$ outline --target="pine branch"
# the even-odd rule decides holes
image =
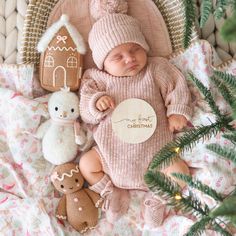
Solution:
[[[229,134],[224,134],[223,137],[229,140],[234,144],[236,145],[236,131],[233,132]]]
[[[182,192],[180,187],[176,182],[172,181],[171,180],[169,177],[165,176],[162,172],[156,171],[149,171],[145,174],[144,179],[145,181],[149,187],[154,193],[159,194],[165,199],[171,200],[171,198],[173,202],[175,194]]]
[[[223,80],[228,88],[233,92],[235,92],[236,90],[236,77],[234,75],[224,72],[218,71],[214,71],[214,75],[218,77],[219,79]]]
[[[206,126],[201,126],[195,129],[193,129],[187,132],[182,136],[167,144],[154,156],[152,161],[150,164],[149,169],[153,169],[157,168],[159,169],[163,168],[167,166],[176,158],[177,154],[178,154],[186,150],[191,150],[202,137],[203,141],[204,139],[209,138],[213,135],[216,135],[223,127],[227,127],[228,123],[232,120],[225,116],[225,120],[218,121],[210,125]]]
[[[225,21],[222,27],[221,28],[220,32],[224,40],[228,42],[235,42],[236,40],[236,13],[234,13],[233,16],[225,20]]]
[[[207,149],[208,149],[214,152],[220,156],[221,156],[234,162],[235,164],[236,162],[236,153],[235,148],[231,149],[223,147],[222,147],[218,144],[208,144],[210,145],[206,145]]]
[[[221,118],[222,116],[220,111],[214,100],[212,95],[209,89],[206,88],[197,78],[192,75],[194,74],[189,74],[188,78],[193,81],[205,98],[210,107],[212,111],[217,117]]]
[[[212,217],[204,216],[206,217],[201,217],[203,218],[191,226],[188,232],[188,233],[185,234],[185,236],[201,236],[203,232],[204,232],[206,227],[210,224],[211,224],[212,219],[210,218]]]
[[[235,102],[235,98],[231,92],[225,84],[217,78],[213,76],[211,77],[210,78],[214,84],[215,84],[225,100],[230,106],[233,106]]]
[[[213,6],[212,5],[212,0],[202,0],[200,9],[201,15],[200,22],[200,26],[202,29],[208,19],[210,14],[212,11]]]
[[[220,225],[215,222],[213,225],[213,227],[215,231],[220,233],[222,236],[234,236],[230,233],[225,229],[220,226]]]
[[[162,173],[157,171],[148,171],[145,175],[144,179],[147,184],[151,190],[155,193],[160,195],[169,202],[169,204],[178,208],[182,210],[183,212],[194,213],[197,215],[201,215],[205,216],[209,214],[209,207],[206,205],[204,205],[197,199],[191,194],[189,196],[185,197],[181,195],[180,194],[181,190],[180,186]],[[176,199],[176,198],[177,193],[180,198]]]
[[[183,181],[189,185],[187,186],[190,186],[201,191],[202,192],[208,195],[217,201],[223,201],[223,196],[222,196],[213,189],[208,186],[197,180],[194,180],[191,176],[182,174],[180,173],[172,173],[173,176]]]
[[[218,0],[217,3],[216,8],[214,12],[214,15],[217,20],[220,20],[218,19],[222,18],[226,11],[226,7],[228,6],[229,2],[226,0]]]
[[[184,40],[183,45],[184,43],[184,48],[186,48],[190,45],[192,34],[193,27],[195,20],[195,8],[194,4],[192,0],[183,0],[184,7],[185,11],[185,21],[184,36]]]

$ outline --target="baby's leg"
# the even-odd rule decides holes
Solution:
[[[102,166],[99,155],[95,149],[91,149],[91,150],[84,154],[81,158],[79,164],[80,170],[83,176],[90,185],[93,185],[97,183],[104,177],[104,173],[102,167]]]
[[[113,223],[124,214],[127,212],[129,205],[130,198],[129,193],[126,189],[121,189],[114,186],[111,181],[108,175],[105,174],[103,170],[99,154],[94,148],[86,153],[81,157],[79,165],[81,173],[91,186],[90,185],[90,189],[98,193],[105,199],[104,203],[103,208],[106,212],[107,220],[111,223]]]
[[[190,173],[189,168],[185,162],[179,158],[178,157],[177,161],[176,161],[166,168],[161,171],[162,172],[169,177],[179,184],[181,188],[184,188],[186,185],[186,183],[176,178],[171,175],[173,173],[179,173],[187,175],[191,174]]]

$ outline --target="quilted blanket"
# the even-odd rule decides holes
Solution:
[[[55,211],[60,197],[51,184],[49,177],[53,166],[43,158],[40,141],[34,135],[41,122],[48,118],[47,103],[50,94],[41,96],[33,75],[33,65],[0,65],[0,190],[0,235],[35,236],[45,236],[80,235],[72,227],[65,222],[59,221],[55,216]],[[151,229],[145,225],[143,219],[142,204],[144,192],[133,190],[131,194],[131,201],[128,213],[113,225],[107,222],[103,213],[101,213],[98,226],[85,235],[97,235],[136,236],[140,235],[147,236],[155,235],[166,236],[183,236],[197,219],[193,216],[187,215],[171,210],[162,227]],[[191,151],[184,153],[183,158],[191,168],[194,176],[215,189],[219,192],[227,194],[234,188],[236,177],[232,173],[236,173],[236,168],[234,164],[219,158],[205,148],[206,143],[217,143],[230,146],[231,144],[222,138],[221,133],[210,139],[198,143]],[[186,52],[174,56],[170,59],[185,75],[189,70],[208,86],[211,86],[207,79],[211,71],[211,60],[212,52],[207,42],[202,41],[189,48]],[[194,126],[201,124],[207,124],[214,121],[214,115],[205,107],[203,99],[192,86],[192,91],[194,95],[195,110],[192,122]],[[196,195],[211,207],[216,206],[214,200],[205,196],[200,192],[195,191]],[[203,234],[211,236],[217,235],[215,232],[208,230]],[[229,69],[236,74],[236,64]],[[223,110],[224,105],[220,104]]]

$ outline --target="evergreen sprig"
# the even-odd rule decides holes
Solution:
[[[206,227],[211,224],[212,220],[212,218],[208,216],[205,216],[203,217],[197,222],[191,226],[188,232],[188,233],[185,234],[185,236],[201,236],[203,232],[204,232]]]
[[[223,196],[222,196],[213,189],[208,186],[197,180],[192,178],[191,176],[182,174],[180,173],[172,173],[173,176],[183,181],[189,185],[187,186],[190,186],[206,194],[211,197],[217,201],[223,201]]]
[[[236,145],[236,131],[233,132],[229,133],[231,134],[224,134],[223,137],[227,139],[232,142],[232,143]]]
[[[222,228],[219,224],[215,222],[213,225],[214,230],[217,232],[218,232],[223,236],[234,236],[226,230],[227,229]]]
[[[212,0],[202,0],[200,10],[201,14],[200,21],[200,27],[202,28],[205,24],[208,19],[213,7]]]
[[[179,185],[164,174],[158,171],[148,171],[145,175],[145,181],[149,187],[154,193],[158,194],[168,201],[169,205],[173,205],[177,208],[180,209],[184,212],[193,213],[195,213],[195,215],[201,215],[205,216],[209,214],[209,208],[208,206],[201,203],[201,201],[196,198],[190,193],[190,195],[185,197],[180,195],[181,199],[176,199],[176,194],[180,194],[181,190],[180,186]]]
[[[235,148],[231,148],[221,147],[221,145],[217,144],[213,143],[215,144],[212,144],[206,145],[207,149],[208,149],[214,152],[220,156],[221,156],[236,163],[236,153]]]
[[[194,75],[193,77],[193,73],[192,75],[190,72],[188,78],[193,81],[202,94],[205,98],[205,99],[209,105],[212,111],[216,116],[220,118],[221,117],[222,117],[221,113],[218,107],[215,102],[213,97],[209,89],[206,88],[201,81],[199,81]]]
[[[175,182],[171,181],[171,179],[160,172],[156,170],[152,171],[148,171],[145,175],[144,177],[145,181],[149,187],[153,192],[161,195],[164,199],[173,200],[173,199],[175,195],[176,194],[181,192],[181,189],[179,185]]]
[[[231,119],[230,119],[226,117],[224,118],[226,119],[218,121],[210,125],[206,126],[201,126],[195,129],[192,129],[186,132],[183,136],[179,137],[171,142],[167,143],[153,158],[152,162],[150,164],[149,169],[153,169],[158,168],[158,169],[163,168],[167,166],[172,162],[174,161],[178,154],[184,151],[192,149],[200,139],[205,140],[203,139],[209,138],[213,135],[215,135],[224,127],[226,127]],[[178,148],[180,152],[176,152],[176,148]]]
[[[226,9],[229,4],[229,1],[227,0],[217,0],[216,8],[214,12],[214,15],[216,19],[218,19],[222,18],[225,13]]]
[[[192,0],[184,0],[183,2],[184,6],[185,16],[185,21],[184,36],[184,40],[183,45],[184,43],[184,48],[187,48],[190,44],[191,42],[192,32],[195,20],[195,8],[194,4]]]
[[[221,34],[224,40],[228,42],[235,42],[236,40],[236,11],[230,18],[226,19],[220,31]]]
[[[225,82],[226,86],[233,92],[235,92],[236,90],[236,77],[233,75],[226,72],[219,71],[215,70],[214,73],[214,75],[220,79]]]
[[[233,106],[235,102],[235,98],[234,96],[228,88],[224,83],[214,76],[213,76],[209,78],[211,79],[211,81],[216,85],[226,102],[231,106]]]

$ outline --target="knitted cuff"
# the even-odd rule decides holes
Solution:
[[[176,114],[185,116],[188,121],[191,120],[192,114],[193,113],[192,108],[186,105],[177,104],[175,105],[169,105],[167,108],[167,117],[169,117],[171,115]]]
[[[99,111],[96,107],[96,103],[99,98],[107,94],[103,92],[99,92],[95,94],[94,94],[91,99],[89,103],[89,110],[92,116],[98,121],[99,121],[104,117],[110,112],[110,109],[107,109],[109,110],[103,112]]]
[[[89,187],[89,189],[90,189],[95,192],[100,194],[105,188],[108,182],[111,181],[109,176],[105,174],[101,180],[95,184]]]

